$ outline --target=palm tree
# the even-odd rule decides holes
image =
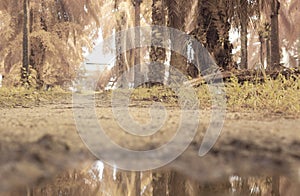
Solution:
[[[272,179],[272,196],[280,196],[280,177],[278,176],[273,176]]]
[[[270,37],[271,43],[271,66],[276,69],[280,63],[280,56],[279,37],[279,33],[278,18],[280,6],[280,4],[278,0],[272,0],[271,3],[271,16],[270,14],[271,22],[271,33]]]
[[[167,186],[168,182],[169,172],[156,171],[158,172],[152,172],[152,179],[153,195],[166,196],[167,194]]]
[[[248,37],[247,39],[248,33],[247,29],[248,23],[248,0],[240,0],[240,5],[243,10],[244,8],[244,10],[240,12],[240,18],[241,36],[241,68],[243,69],[247,69],[248,67],[248,54],[247,50],[248,42]]]
[[[29,69],[29,35],[28,37],[29,29],[28,23],[29,19],[28,15],[29,5],[29,0],[23,0],[23,16],[24,14],[23,23],[23,59],[21,75],[22,80],[23,84],[27,85],[28,81]]]
[[[181,31],[187,34],[190,34],[196,30],[199,26],[197,21],[198,17],[201,12],[200,8],[200,0],[183,1],[177,0],[173,1],[171,0],[167,0],[166,3],[168,11],[168,26]],[[186,76],[190,75],[190,64],[187,63],[193,59],[187,59],[187,52],[188,48],[191,44],[189,39],[187,39],[188,37],[183,34],[179,34],[175,31],[171,31],[170,36],[171,41],[172,39],[171,45],[172,49],[179,50],[179,53],[175,52],[171,52],[171,56],[170,65],[181,72]],[[179,79],[171,71],[170,74],[169,81],[175,80]],[[200,69],[193,66],[192,64],[193,69]]]
[[[247,69],[248,67],[248,30],[250,19],[251,18],[259,13],[258,8],[258,2],[254,0],[255,1],[241,0],[229,0],[227,5],[227,9],[229,12],[230,21],[231,25],[235,28],[238,28],[240,32],[241,46],[241,59],[240,68],[243,69]]]
[[[186,178],[181,174],[175,171],[171,171],[170,173],[169,182],[169,195],[186,195]]]
[[[20,72],[22,65],[22,46],[22,39],[23,31],[22,33],[23,27],[23,3],[19,1],[15,0],[10,1],[8,0],[0,1],[1,24],[0,27],[0,61],[3,67],[3,73],[2,73],[5,77],[3,81],[3,85],[15,85],[19,83],[21,78]],[[13,73],[13,76],[10,74]]]
[[[115,67],[117,67],[117,76],[121,76],[126,69],[124,65],[125,63],[125,56],[122,51],[123,46],[124,38],[120,36],[115,36],[115,41],[116,55],[117,53]],[[106,33],[105,31],[115,28],[115,31],[116,33],[121,32],[124,25],[122,21],[120,15],[123,13],[117,13],[115,17],[115,23],[117,23],[113,26],[108,27],[104,26],[106,24],[104,23],[103,25],[105,30],[103,33],[105,39],[105,34],[110,34],[108,33],[110,32]],[[119,0],[115,0],[114,9],[114,10],[118,10],[118,5],[119,7],[120,1]],[[125,79],[126,78],[122,77],[122,84],[125,85]]]
[[[216,63],[225,70],[231,69],[232,62],[231,51],[232,47],[229,41],[229,32],[231,25],[229,22],[230,16],[228,8],[229,3],[227,1],[209,0],[210,1],[199,0],[198,14],[197,19],[198,22],[197,27],[192,33],[196,39],[200,41],[212,55],[215,59]]]
[[[226,14],[225,2],[220,3],[216,0],[212,0],[208,3],[203,0],[195,0],[184,2],[180,0],[153,0],[152,5],[152,24],[163,26],[167,24],[171,27],[193,35],[206,46],[209,51],[214,54],[218,64],[225,68],[227,68],[231,63],[231,46],[229,42],[229,33],[230,25],[228,22],[229,17]],[[187,75],[190,68],[187,63],[187,60],[185,56],[189,42],[185,37],[177,38],[175,34],[167,35],[160,35],[154,27],[152,30],[152,41],[155,42],[160,43],[167,40],[162,40],[168,36],[174,41],[171,43],[173,48],[181,49],[181,55],[174,52],[171,53],[171,65]],[[164,79],[165,69],[156,65],[163,64],[166,58],[166,54],[165,49],[158,47],[152,47],[150,51],[150,55],[152,62],[158,62],[150,67],[148,75],[150,80],[162,83]],[[115,29],[117,30],[126,29],[131,21],[138,21],[133,19],[132,18],[132,14],[128,13],[122,14],[120,9],[118,9],[118,16],[116,20],[117,25]],[[124,60],[118,60],[116,66],[123,64],[129,60],[132,55],[130,51],[124,54],[126,56]],[[125,44],[120,40],[116,40],[116,44],[119,42]],[[118,0],[117,2],[125,3],[127,2]]]
[[[136,48],[135,48],[134,69],[134,83],[135,85],[139,85],[142,80],[141,75],[142,77],[141,70],[141,58],[140,43],[140,28],[139,30],[140,24],[140,8],[142,1],[143,0],[136,0],[134,1],[135,13],[135,27],[137,27],[135,31],[135,44]]]
[[[41,83],[60,84],[71,81],[76,75],[76,71],[83,59],[83,54],[82,47],[92,49],[92,40],[96,38],[97,34],[94,29],[99,25],[98,16],[97,16],[101,1],[79,1],[75,3],[63,0],[53,1],[48,0],[32,1],[29,6],[29,0],[20,1],[14,0],[12,1],[1,1],[0,6],[0,11],[4,12],[8,15],[10,20],[6,25],[10,31],[0,32],[7,35],[0,38],[2,44],[6,43],[5,47],[0,47],[1,58],[6,68],[6,80],[15,80],[16,74],[13,70],[22,68],[22,74],[18,73],[21,77],[23,82],[32,82],[27,80],[28,75],[35,74],[33,78],[37,78]],[[17,54],[23,54],[23,58],[21,57]]]
[[[261,26],[262,31],[260,32],[260,36],[265,38],[264,44],[265,43],[267,63],[269,69],[277,69],[277,68],[280,63],[280,57],[279,36],[279,25],[278,27],[279,18],[280,4],[278,0],[270,0],[264,1],[260,0],[258,1],[259,7],[259,11]],[[262,43],[262,39],[261,37],[261,41]]]
[[[188,5],[187,2],[180,0],[167,0],[168,12],[168,25],[173,28],[184,32],[186,11],[185,9]],[[171,52],[171,58],[170,65],[179,70],[184,74],[188,73],[187,72],[187,59],[181,55],[185,53],[186,52],[187,44],[186,40],[183,38],[178,36],[175,32],[171,32],[170,37],[172,41],[171,43],[171,47],[173,48],[177,48],[181,50],[180,54],[179,54],[175,52]],[[174,76],[171,72],[170,75],[170,79],[172,80]]]
[[[150,81],[154,82],[155,81],[161,83],[165,82],[164,81],[165,69],[162,69],[162,65],[163,65],[166,59],[166,49],[161,47],[156,47],[152,46],[150,49],[150,56],[152,64],[149,67],[149,71],[148,76]],[[167,25],[166,24],[166,17],[165,4],[165,0],[153,0],[152,7],[152,25],[163,26]],[[156,43],[158,44],[162,43],[166,41],[166,37],[167,35],[161,33],[157,27],[152,27],[152,43]]]

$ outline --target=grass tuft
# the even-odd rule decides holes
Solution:
[[[61,102],[67,99],[71,100],[71,93],[67,92],[62,89],[58,87],[54,87],[52,90],[46,91],[41,90],[37,90],[33,88],[28,89],[23,87],[19,87],[11,88],[4,87],[0,88],[0,108],[6,108],[23,107],[27,108],[28,107],[38,106],[44,104],[49,104],[54,103]]]
[[[228,110],[233,111],[247,111],[251,110],[258,111],[262,111],[280,113],[300,113],[300,78],[297,76],[286,79],[284,76],[280,75],[276,80],[268,79],[264,82],[255,84],[250,82],[245,82],[242,84],[238,83],[237,79],[233,77],[230,82],[226,84],[226,88],[227,104]]]

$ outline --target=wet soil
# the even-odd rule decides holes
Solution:
[[[201,111],[199,128],[193,142],[184,153],[168,166],[179,171],[184,174],[199,181],[214,181],[225,176],[234,175],[283,175],[300,180],[300,117],[288,115],[282,113],[272,114],[260,112],[244,113],[227,113],[223,129],[217,142],[209,153],[203,157],[198,156],[198,151],[205,132],[210,122],[210,111]],[[8,192],[26,186],[30,186],[46,182],[63,170],[80,167],[84,164],[98,159],[90,153],[78,134],[76,128],[71,99],[63,102],[36,107],[26,108],[2,108],[0,122],[0,192]],[[167,122],[155,136],[142,138],[133,137],[125,133],[118,125],[113,116],[111,108],[107,102],[96,103],[96,115],[108,136],[121,146],[135,150],[156,148],[170,140],[174,134],[179,122],[181,111],[177,106],[165,105],[169,114]],[[153,104],[147,101],[131,104],[130,109],[131,115],[139,122],[146,123],[149,119],[148,108],[143,106]]]

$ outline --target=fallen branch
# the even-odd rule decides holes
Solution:
[[[294,69],[284,68],[280,70],[263,71],[261,70],[241,70],[227,71],[220,73],[211,74],[199,77],[186,82],[186,84],[191,85],[194,87],[197,87],[203,84],[211,82],[216,83],[223,81],[221,82],[229,82],[232,77],[236,77],[239,83],[242,83],[246,81],[253,82],[262,82],[266,80],[268,78],[274,79],[278,78],[279,75],[281,75],[288,79],[292,76],[300,76],[300,70],[298,69]]]

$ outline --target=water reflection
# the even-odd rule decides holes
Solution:
[[[139,195],[144,196],[182,196],[186,195],[191,196],[197,196],[202,195],[207,196],[214,195],[228,195],[232,196],[239,195],[266,196],[272,195],[276,196],[283,195],[300,195],[299,183],[283,176],[278,176],[242,177],[237,175],[233,175],[220,181],[214,182],[198,182],[178,172],[166,169],[165,170],[148,172],[129,172],[119,171],[114,167],[105,166],[101,161],[96,161],[92,166],[80,171],[76,170],[66,172],[56,177],[51,183],[43,185],[39,187],[28,188],[25,190],[16,191],[5,195],[10,196],[26,195],[31,196],[40,195],[51,196],[56,195],[60,196],[81,195],[86,196],[90,195],[109,196],[135,196]]]

